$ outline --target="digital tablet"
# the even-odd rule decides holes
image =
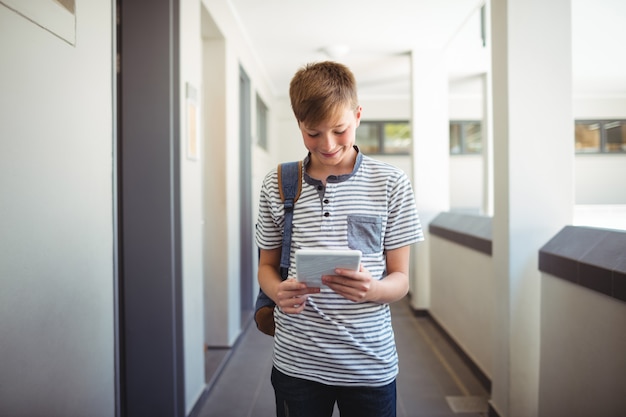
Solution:
[[[361,262],[361,251],[357,250],[327,250],[305,249],[300,249],[295,252],[296,266],[296,277],[298,281],[306,282],[309,287],[325,287],[320,280],[323,275],[335,275],[335,268],[358,270]]]

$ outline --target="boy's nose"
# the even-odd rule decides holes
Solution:
[[[333,149],[335,144],[335,141],[333,136],[331,132],[322,136],[322,142],[320,143],[320,147],[324,150],[329,150],[329,151]]]

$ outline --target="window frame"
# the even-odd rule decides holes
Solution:
[[[452,152],[451,145],[452,136],[448,137],[449,154],[451,156],[476,155],[482,155],[483,144],[482,127],[482,120],[462,119],[450,119],[449,122],[449,130],[451,130],[453,125],[457,125],[460,126],[459,132],[460,132],[460,152]],[[466,131],[463,127],[470,124],[477,124],[480,128],[480,135],[481,133],[480,144],[481,144],[479,152],[472,152],[468,151]]]
[[[618,122],[622,125],[626,125],[626,119],[576,119],[574,122],[574,135],[575,155],[621,155],[626,154],[626,149],[616,150],[609,151],[607,148],[608,140],[606,125],[613,123]],[[595,124],[600,124],[600,141],[598,150],[578,150],[576,147],[576,124],[590,125]]]
[[[368,154],[375,155],[400,156],[408,156],[412,153],[410,147],[405,151],[393,151],[395,152],[386,151],[385,146],[385,126],[388,124],[406,124],[410,132],[411,132],[411,123],[407,120],[397,120],[382,119],[378,120],[361,120],[360,125],[357,129],[357,133],[360,127],[364,125],[371,125],[375,127],[377,143],[378,143],[378,152],[367,152]],[[412,134],[409,133],[409,144],[411,144],[413,139]],[[356,145],[359,147],[358,138],[356,138]]]

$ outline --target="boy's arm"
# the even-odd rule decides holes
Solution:
[[[370,296],[372,297],[371,301],[382,303],[390,303],[401,299],[408,293],[409,287],[409,266],[411,246],[405,246],[400,248],[387,251],[386,256],[386,262],[387,276],[380,280],[373,281],[373,290]]]
[[[278,286],[281,282],[281,278],[279,273],[279,269],[281,253],[281,248],[279,248],[268,250],[261,249],[258,267],[258,281],[260,286],[264,293],[276,303],[277,299],[276,295]]]
[[[409,245],[396,249],[388,250],[386,254],[386,269],[388,274],[380,280],[373,279],[370,272],[362,267],[359,271],[343,270],[337,270],[340,275],[328,276],[324,276],[321,281],[344,297],[355,302],[364,302],[368,301],[380,303],[390,303],[398,300],[402,298],[408,293],[409,287],[409,281],[408,277],[409,271],[410,247]]]
[[[292,278],[282,281],[279,271],[281,252],[281,248],[269,250],[260,249],[260,256],[258,272],[258,281],[264,293],[275,302],[275,304],[281,308],[283,312],[291,314],[299,314],[304,308],[308,294],[318,293],[320,288],[311,288],[306,286],[306,284],[299,282]]]

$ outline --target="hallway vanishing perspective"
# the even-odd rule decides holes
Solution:
[[[289,98],[289,80],[302,63],[332,58],[350,67],[356,78],[363,112],[356,141],[362,153],[403,170],[412,184],[426,241],[412,248],[408,298],[392,306],[401,369],[398,379],[398,416],[543,417],[626,417],[626,53],[626,1],[622,0],[390,0],[377,5],[359,0],[317,2],[238,0],[36,0],[0,0],[0,113],[0,417],[262,417],[275,415],[271,382],[272,338],[258,332],[249,316],[258,290],[256,245],[253,239],[263,177],[280,162],[300,160],[307,155]]]
[[[415,316],[407,300],[405,299],[392,304],[392,315],[400,363],[398,381],[397,417],[452,417],[456,416],[483,417],[487,416],[487,401],[489,393],[477,377],[465,363],[431,318]],[[272,363],[272,338],[259,332],[251,320],[222,368],[217,370],[207,395],[192,415],[196,417],[275,417],[273,390],[270,381],[270,374]],[[212,363],[209,357],[221,353],[208,351],[206,364]],[[207,381],[212,381],[212,375],[207,374]],[[338,417],[340,413],[336,410],[332,417]],[[214,369],[207,369],[207,373],[212,373]]]

